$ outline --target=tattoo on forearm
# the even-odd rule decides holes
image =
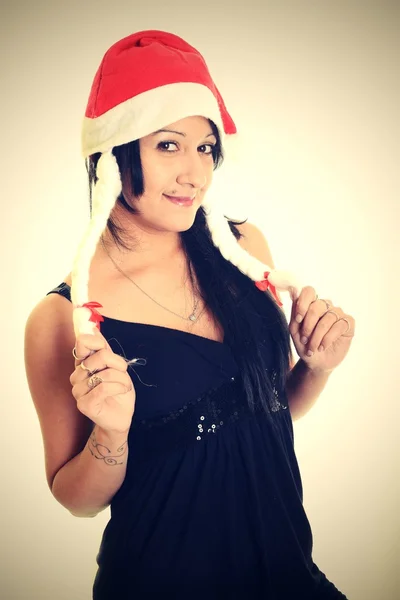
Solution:
[[[105,464],[112,466],[125,463],[123,461],[117,462],[126,453],[127,447],[127,440],[122,445],[118,447],[114,455],[111,450],[104,445],[97,442],[95,435],[95,431],[93,431],[88,441],[87,446],[91,453],[96,459],[103,460]]]

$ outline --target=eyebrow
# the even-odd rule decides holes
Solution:
[[[160,129],[151,134],[151,136],[155,136],[156,134],[164,132],[169,133],[173,133],[181,135],[185,137],[186,137],[186,135],[185,133],[173,130],[165,129]],[[212,132],[205,136],[206,138],[211,136],[216,135]]]

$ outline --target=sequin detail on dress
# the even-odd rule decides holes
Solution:
[[[271,375],[271,379],[273,387],[274,400],[274,404],[272,408],[272,412],[276,412],[282,409],[287,411],[288,407],[288,406],[281,403],[279,399],[279,394],[276,387],[276,378],[277,374],[275,370],[272,370]]]
[[[130,434],[129,444],[130,450],[141,462],[156,458],[187,446],[195,442],[200,443],[215,435],[222,428],[265,411],[260,403],[256,403],[254,414],[250,409],[243,393],[240,378],[233,377],[228,381],[210,389],[205,393],[191,401],[186,402],[182,407],[163,416],[149,419],[133,419]],[[279,399],[279,395],[275,386],[276,374],[274,371],[271,376],[273,384],[273,391],[274,395],[272,411],[276,413],[282,409],[288,409]],[[140,452],[140,458],[135,454]]]

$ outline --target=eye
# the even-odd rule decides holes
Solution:
[[[171,153],[175,152],[176,151],[171,151],[165,148],[165,146],[173,145],[177,147],[177,143],[172,141],[162,141],[164,142],[160,142],[157,146],[157,148],[161,150],[162,152]],[[204,144],[198,147],[201,148],[210,147],[210,151],[208,152],[201,152],[204,154],[208,155],[212,155],[213,151],[214,147],[215,149],[216,144]]]
[[[165,152],[169,152],[170,151],[166,149],[161,146],[178,145],[174,142],[164,141],[162,142],[160,142],[157,146],[161,151]]]
[[[214,149],[216,145],[217,144],[205,144],[201,146],[199,148],[210,147],[210,151],[208,152],[204,152],[204,154],[208,154],[210,155],[212,154]]]

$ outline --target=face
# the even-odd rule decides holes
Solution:
[[[141,212],[137,215],[132,215],[135,222],[143,227],[165,231],[178,232],[187,230],[192,226],[197,211],[212,180],[214,166],[212,152],[212,146],[218,142],[206,117],[192,116],[175,122],[163,127],[163,131],[156,132],[140,139],[139,142],[144,181],[144,193],[140,198],[129,197],[131,204]],[[195,198],[190,205],[180,205],[169,200],[166,196]]]

